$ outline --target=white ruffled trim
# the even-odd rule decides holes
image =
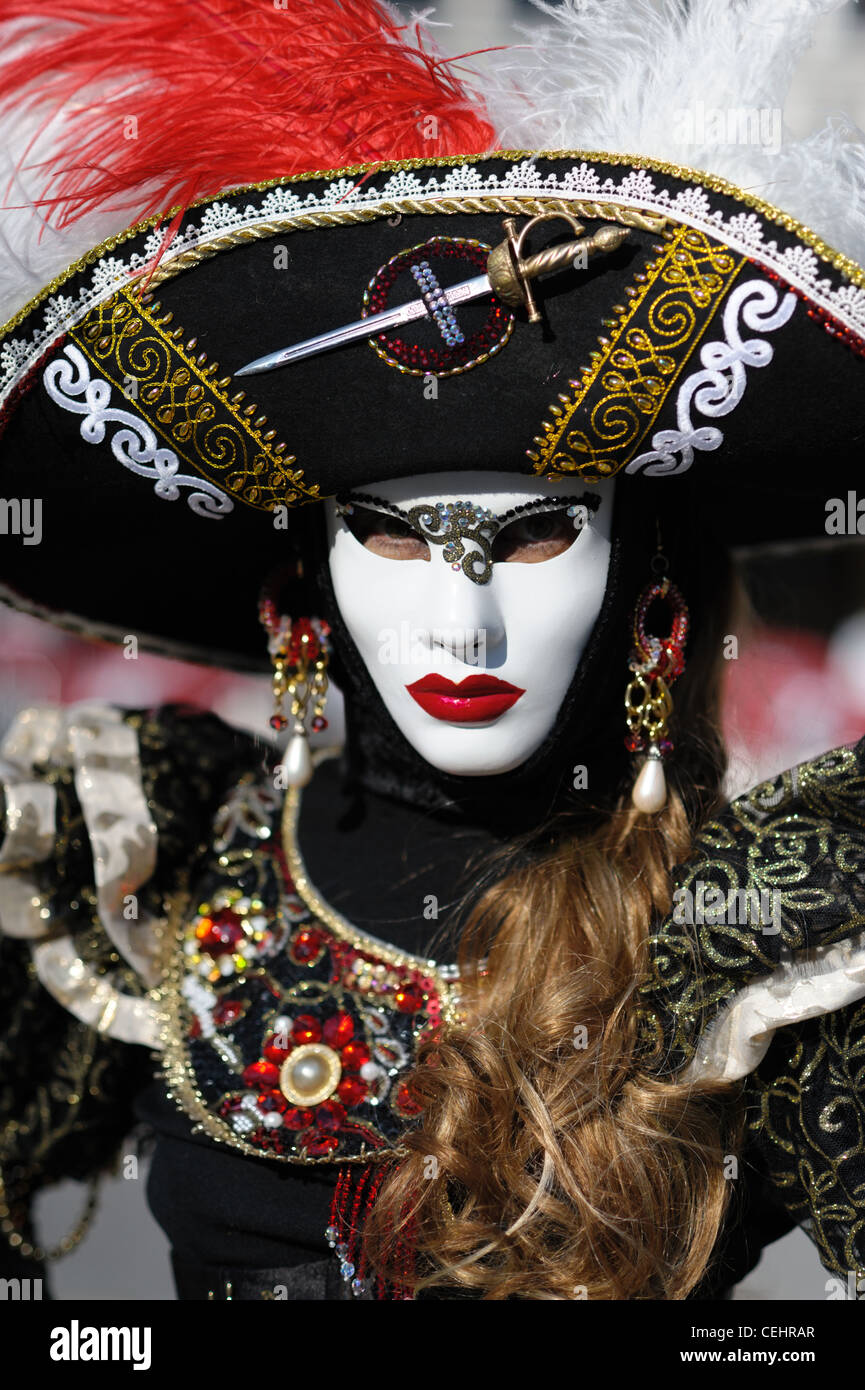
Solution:
[[[56,745],[61,711],[52,707],[26,709],[19,714],[0,747],[0,772],[6,804],[5,834],[0,852],[0,929],[8,935],[23,938],[37,938],[45,935],[49,925],[44,915],[48,912],[35,881],[28,872],[30,866],[48,859],[53,850],[56,838],[56,794],[52,785],[33,778],[33,765],[50,761]]]
[[[150,987],[158,981],[155,921],[135,903],[135,918],[124,917],[127,898],[136,898],[136,890],[151,878],[156,867],[157,833],[145,800],[136,732],[123,721],[121,710],[107,706],[81,706],[71,709],[68,730],[75,774],[75,784],[91,843],[100,920],[116,949]]]
[[[6,866],[44,861],[51,853],[55,839],[56,794],[53,786],[35,781],[17,782],[3,778],[3,769],[0,765],[0,776],[4,781],[6,809],[6,835],[0,851],[0,864]]]
[[[157,1048],[160,1044],[160,1017],[152,1000],[127,995],[110,984],[109,979],[97,975],[92,967],[80,959],[71,936],[65,936],[33,945],[32,954],[38,977],[52,996],[77,1018],[98,1031],[121,1041]]]
[[[865,935],[863,931],[843,942],[810,950],[806,958],[787,962],[767,977],[754,981],[732,997],[702,1035],[694,1058],[681,1076],[686,1081],[713,1079],[731,1081],[743,1078],[755,1069],[765,1057],[776,1030],[835,1011],[865,996]]]
[[[7,833],[0,856],[0,927],[7,935],[29,939],[38,976],[50,993],[79,1019],[120,1040],[157,1046],[158,1018],[154,1001],[126,995],[79,958],[69,933],[59,936],[30,867],[51,856],[56,839],[54,787],[34,780],[35,764],[72,769],[92,851],[99,919],[113,945],[149,989],[158,982],[156,921],[137,906],[137,917],[128,921],[124,914],[136,892],[153,874],[156,862],[156,830],[146,805],[136,734],[123,720],[121,711],[110,706],[86,702],[69,708],[41,707],[21,711],[0,748],[4,762],[0,768],[7,801]]]

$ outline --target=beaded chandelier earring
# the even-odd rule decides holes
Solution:
[[[652,562],[652,572],[658,576],[641,591],[634,613],[633,626],[634,649],[628,665],[632,675],[625,694],[625,710],[628,733],[624,742],[629,751],[647,755],[633,785],[631,801],[636,809],[649,815],[660,811],[667,802],[667,787],[662,762],[674,749],[667,727],[674,708],[670,688],[685,668],[684,652],[689,628],[689,613],[681,593],[666,575],[667,559],[659,550]],[[648,633],[646,627],[649,609],[659,601],[665,603],[670,613],[668,636],[661,637]]]
[[[312,765],[306,720],[311,708],[310,731],[319,732],[329,727],[324,712],[328,686],[327,668],[330,652],[330,626],[324,619],[304,617],[293,619],[280,612],[277,597],[279,576],[263,585],[259,602],[259,618],[268,635],[268,650],[273,666],[272,686],[274,698],[274,712],[269,721],[274,731],[281,732],[290,725],[285,713],[285,701],[288,696],[292,731],[282,762],[283,773],[288,786],[305,786],[312,777]]]

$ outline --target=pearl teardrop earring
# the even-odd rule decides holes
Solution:
[[[667,789],[662,760],[674,749],[668,734],[668,722],[674,710],[670,687],[684,669],[684,652],[689,626],[689,613],[681,594],[664,573],[662,578],[648,585],[639,596],[634,616],[634,650],[628,666],[633,676],[625,695],[625,708],[628,733],[625,742],[629,751],[646,755],[633,787],[631,800],[634,807],[645,814],[654,814],[666,805]],[[669,635],[664,638],[646,633],[646,620],[651,605],[658,600],[666,602],[671,611]],[[653,571],[662,573],[666,569],[667,559],[659,553],[653,561]]]
[[[328,686],[327,670],[330,628],[326,621],[315,618],[292,619],[280,613],[272,590],[265,585],[259,603],[259,618],[268,634],[268,649],[273,665],[274,713],[268,722],[278,733],[288,727],[289,721],[283,709],[286,696],[290,701],[290,715],[293,722],[292,733],[281,761],[286,785],[303,787],[311,780],[312,762],[305,719],[308,707],[312,705],[311,731],[318,732],[327,727],[324,710]]]

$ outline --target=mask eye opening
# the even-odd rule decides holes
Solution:
[[[588,520],[588,509],[583,502],[575,499],[541,499],[517,510],[520,514],[507,521],[498,531],[492,543],[492,563],[538,563],[555,557],[570,549],[578,538]]]
[[[430,558],[429,546],[420,533],[399,510],[371,499],[348,498],[336,500],[337,513],[356,541],[366,549],[385,558],[400,560]]]

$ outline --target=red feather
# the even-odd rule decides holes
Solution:
[[[128,209],[135,220],[186,207],[235,186],[282,178],[306,171],[391,159],[477,153],[493,146],[493,131],[478,102],[452,71],[459,59],[443,60],[425,48],[419,27],[412,36],[389,8],[372,0],[289,0],[255,0],[112,0],[0,0],[0,17],[28,36],[26,51],[0,65],[0,110],[33,110],[47,123],[62,109],[64,127],[50,159],[37,166],[45,177],[37,202],[61,228],[97,208]]]

